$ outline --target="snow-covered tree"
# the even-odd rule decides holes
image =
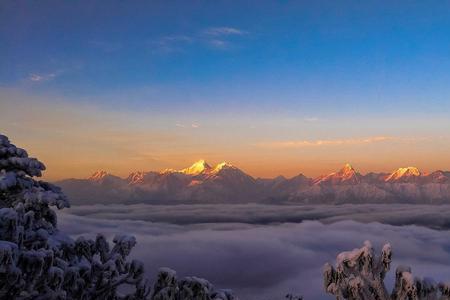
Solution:
[[[43,181],[36,180],[32,177],[40,177],[46,166],[34,158],[29,158],[27,152],[10,143],[6,136],[0,134],[0,299],[80,299],[84,300],[97,299],[114,299],[135,300],[140,299],[165,300],[237,300],[229,290],[216,291],[207,280],[191,277],[176,281],[176,272],[165,268],[161,269],[153,290],[144,276],[144,267],[140,261],[126,259],[137,242],[133,236],[121,235],[114,237],[112,247],[103,235],[99,234],[95,240],[79,237],[74,240],[57,229],[57,217],[51,206],[61,209],[69,206],[68,200],[58,187]],[[124,288],[125,284],[134,288]]]
[[[340,253],[337,257],[336,262],[336,268],[329,264],[324,265],[324,285],[326,292],[333,295],[339,300],[345,299],[356,300],[370,299],[381,300],[427,300],[450,299],[450,285],[443,283],[437,284],[432,280],[427,278],[423,279],[413,277],[410,267],[399,266],[396,271],[396,277],[394,289],[391,294],[388,293],[384,283],[385,275],[390,268],[392,253],[390,244],[385,244],[382,249],[380,256],[375,255],[373,248],[370,242],[366,241],[362,248]]]

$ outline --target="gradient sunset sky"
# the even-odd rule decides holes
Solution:
[[[125,177],[130,171],[185,167],[201,158],[213,163],[228,161],[254,176],[296,175],[301,172],[310,176],[332,172],[348,161],[363,173],[370,171],[390,171],[402,166],[416,166],[426,171],[450,168],[450,2],[446,1],[55,1],[0,1],[0,131],[47,165],[46,177],[52,180],[69,177],[86,177],[99,168]]]

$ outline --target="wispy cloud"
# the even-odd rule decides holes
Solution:
[[[281,148],[279,149],[288,148],[293,148],[316,147],[332,146],[349,145],[355,145],[370,144],[388,141],[397,140],[401,140],[395,137],[385,136],[376,136],[374,137],[370,137],[358,139],[350,139],[316,140],[301,140],[281,141],[262,143],[257,144],[257,146],[267,148]]]
[[[205,29],[203,32],[204,34],[214,36],[219,36],[238,35],[244,35],[248,34],[248,32],[237,28],[231,27],[212,27]]]
[[[170,35],[164,36],[156,40],[151,42],[151,44],[157,52],[169,53],[176,52],[180,52],[185,50],[186,46],[194,44],[206,45],[218,49],[228,49],[232,44],[231,40],[234,35],[234,37],[243,36],[249,34],[247,31],[232,27],[210,27],[192,34]]]
[[[303,119],[305,120],[303,121],[310,122],[318,122],[320,119],[317,117],[307,117]]]
[[[227,49],[231,47],[233,43],[232,43],[231,39],[234,35],[234,37],[246,35],[248,34],[248,32],[237,28],[231,27],[211,27],[206,29],[202,32],[203,40],[210,46],[217,49]]]
[[[218,39],[211,39],[206,42],[211,46],[215,48],[222,49],[224,49],[228,47],[230,43],[224,40]]]
[[[189,128],[187,127],[193,128],[195,129],[200,128],[200,124],[193,122],[195,123],[189,124],[191,125],[187,125],[180,123],[176,123],[175,126],[181,128]]]
[[[58,72],[55,72],[51,73],[42,74],[36,73],[30,73],[28,77],[29,80],[33,82],[43,82],[51,80],[55,78],[59,73]]]
[[[161,42],[164,43],[171,43],[182,42],[189,43],[193,41],[193,38],[189,36],[185,35],[177,35],[173,36],[166,36],[161,39]]]
[[[157,51],[167,53],[183,51],[186,45],[193,43],[195,40],[195,38],[191,36],[185,35],[170,35],[168,36],[164,36],[157,40],[152,42],[152,44],[155,48]]]

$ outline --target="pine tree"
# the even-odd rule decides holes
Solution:
[[[144,276],[144,266],[139,260],[126,260],[137,241],[133,236],[121,235],[114,237],[112,248],[103,235],[99,234],[95,240],[80,237],[74,240],[57,229],[57,216],[51,207],[59,209],[69,207],[69,202],[59,188],[47,182],[35,180],[34,177],[40,177],[45,169],[44,164],[34,158],[29,158],[26,151],[11,144],[6,136],[0,134],[0,299],[80,299],[84,300],[103,299],[113,300],[117,299],[132,300],[142,299],[161,300],[237,300],[230,291],[216,291],[210,283],[203,279],[192,277],[177,281],[175,272],[166,268],[161,269],[152,292],[148,282]],[[135,289],[121,289],[125,284]]]
[[[388,293],[384,283],[385,275],[389,271],[392,257],[392,253],[390,244],[385,244],[382,249],[380,256],[375,255],[373,248],[370,242],[367,240],[362,248],[340,253],[337,257],[336,262],[336,268],[327,263],[324,267],[324,285],[326,292],[333,295],[339,300],[347,299],[352,300],[363,300],[367,299],[386,300],[446,300],[450,299],[450,285],[443,283],[436,284],[433,280],[427,278],[423,279],[419,278],[413,276],[409,267],[401,266],[397,267],[396,274],[395,285],[391,294]]]

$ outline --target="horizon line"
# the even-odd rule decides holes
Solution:
[[[95,175],[99,173],[103,173],[121,178],[121,179],[125,179],[132,174],[141,172],[142,173],[150,173],[152,172],[161,174],[169,172],[178,173],[183,173],[183,171],[199,163],[203,163],[209,166],[211,170],[215,169],[219,165],[224,164],[224,163],[236,168],[255,179],[274,179],[278,177],[282,177],[287,179],[302,175],[308,178],[313,179],[319,178],[325,176],[331,175],[339,172],[348,166],[352,169],[358,174],[365,176],[372,173],[379,174],[385,174],[387,175],[392,174],[402,169],[416,169],[420,172],[420,176],[424,176],[429,175],[436,172],[450,172],[442,169],[437,169],[433,171],[423,171],[417,167],[413,166],[399,167],[393,170],[389,171],[383,171],[377,172],[371,171],[364,173],[362,173],[355,169],[351,163],[344,163],[340,169],[316,176],[307,176],[303,173],[301,171],[295,175],[289,177],[281,174],[272,177],[268,177],[254,176],[244,171],[235,165],[225,161],[215,164],[211,165],[205,159],[201,159],[196,161],[191,165],[181,169],[166,168],[159,170],[137,170],[129,172],[128,175],[124,176],[115,175],[115,174],[104,169],[98,169],[92,173],[88,177],[80,178],[70,177],[53,180],[54,181],[59,181],[71,179],[89,179]]]

